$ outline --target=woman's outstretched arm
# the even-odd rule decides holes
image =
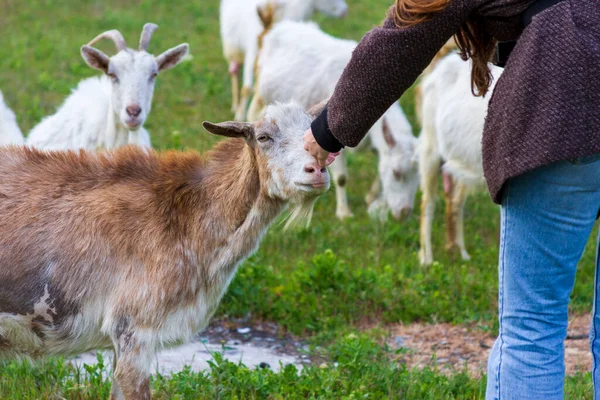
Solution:
[[[453,34],[457,33],[475,7],[478,1],[460,0],[452,0],[447,8],[433,15],[429,21],[406,27],[395,26],[393,8],[383,25],[374,29],[365,35],[355,50],[349,63],[346,67],[325,110],[313,123],[311,129],[317,144],[328,152],[337,152],[344,146],[354,147],[361,141],[371,127],[383,114],[410,86],[433,58],[437,52]],[[305,136],[305,144],[311,140],[309,132]]]

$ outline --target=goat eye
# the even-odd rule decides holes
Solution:
[[[150,79],[150,80],[154,80],[157,76],[158,74],[159,73],[155,72],[151,74]]]
[[[264,135],[260,135],[257,137],[257,141],[262,142],[266,142],[271,139],[269,136],[262,134]]]
[[[113,81],[117,82],[118,80],[117,76],[113,73],[109,73],[107,74]]]

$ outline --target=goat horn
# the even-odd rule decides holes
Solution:
[[[127,46],[124,38],[122,34],[117,30],[111,30],[103,33],[97,36],[91,41],[88,44],[88,46],[91,46],[99,41],[103,39],[111,39],[114,43],[116,47],[117,51],[126,50]]]
[[[150,23],[146,23],[143,28],[143,30],[140,38],[139,49],[141,51],[147,51],[149,43],[153,33],[158,27],[156,24]]]

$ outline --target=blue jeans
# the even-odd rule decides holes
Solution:
[[[499,313],[500,331],[489,358],[486,399],[505,399],[550,400],[563,398],[565,369],[564,362],[564,342],[567,334],[569,298],[575,281],[576,269],[600,209],[600,154],[545,166],[512,179],[506,183],[501,212],[501,239],[499,259]],[[597,265],[594,308],[590,337],[594,363],[593,372],[595,398],[600,399],[600,286]]]

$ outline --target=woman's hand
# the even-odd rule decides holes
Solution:
[[[331,164],[340,153],[338,152],[334,153],[330,153],[323,149],[316,141],[314,137],[311,129],[310,128],[303,134],[304,149],[310,153],[317,161],[320,166],[327,166]]]

